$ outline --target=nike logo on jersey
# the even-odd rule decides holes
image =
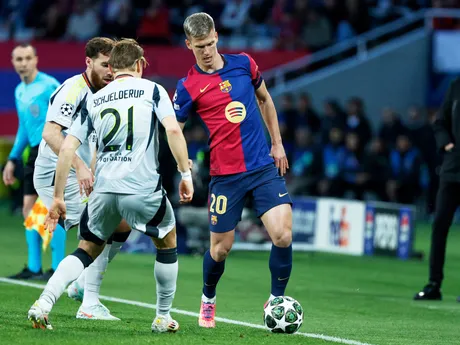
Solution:
[[[212,83],[207,84],[202,90],[200,87],[200,93],[203,93],[205,90],[206,92],[206,90],[210,85]]]
[[[283,278],[278,277],[278,281],[283,281],[289,279],[289,277]]]
[[[288,193],[287,192],[283,194],[279,193],[279,196],[280,198],[286,196]]]

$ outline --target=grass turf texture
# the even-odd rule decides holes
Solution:
[[[354,257],[314,253],[294,253],[294,267],[287,293],[301,303],[305,312],[304,323],[299,332],[326,335],[374,345],[396,344],[400,345],[449,344],[458,343],[460,332],[458,325],[460,314],[460,304],[454,301],[460,290],[460,232],[454,227],[449,239],[443,302],[412,302],[412,295],[426,282],[427,260],[403,262],[391,258],[371,257]],[[272,334],[264,330],[219,322],[214,330],[198,328],[196,317],[172,314],[180,323],[181,328],[177,334],[152,334],[149,329],[155,313],[153,309],[113,302],[104,302],[122,322],[75,320],[78,304],[63,295],[49,316],[55,329],[51,331],[33,329],[26,317],[28,310],[41,291],[37,288],[18,286],[0,282],[0,338],[2,344],[102,344],[278,344],[334,344],[329,341],[295,335]],[[218,287],[217,316],[262,325],[262,307],[269,293],[268,253],[233,252],[228,260],[225,273]],[[152,304],[156,302],[153,271],[154,255],[121,254],[110,264],[101,289],[101,294]],[[26,245],[20,218],[10,216],[5,210],[0,210],[2,222],[0,229],[0,246],[2,262],[0,276],[5,277],[19,270],[25,262]],[[201,258],[180,256],[178,288],[173,306],[184,311],[198,312],[201,293]],[[430,231],[429,226],[421,224],[417,228],[417,250],[428,252]],[[68,236],[67,253],[76,247],[76,235],[73,230]],[[45,269],[49,267],[49,255],[45,254]]]

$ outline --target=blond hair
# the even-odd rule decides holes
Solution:
[[[215,30],[214,20],[209,14],[202,12],[198,12],[200,13],[195,13],[191,15],[186,18],[183,25],[184,31],[188,39],[193,38],[200,39],[206,37],[210,34],[212,30]]]
[[[116,42],[109,58],[108,63],[112,68],[115,73],[118,70],[125,70],[136,71],[136,63],[140,60],[143,64],[145,68],[147,62],[144,56],[144,49],[140,46],[136,40],[132,39],[121,39],[120,41]]]

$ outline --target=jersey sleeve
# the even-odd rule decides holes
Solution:
[[[174,110],[169,96],[165,89],[161,85],[155,84],[153,90],[153,94],[152,98],[153,102],[153,108],[157,117],[161,122],[165,117],[170,116],[174,116]]]
[[[187,90],[183,84],[185,80],[185,78],[178,81],[175,93],[173,98],[174,110],[176,115],[177,121],[182,122],[182,123],[186,122],[192,110],[193,102],[191,97]]]
[[[244,53],[241,54],[247,57],[249,61],[249,65],[248,66],[251,77],[252,83],[253,84],[255,89],[257,90],[263,82],[263,78],[259,70],[259,68],[257,64],[253,58],[248,54]]]
[[[87,104],[91,104],[85,100],[82,104],[81,110],[69,130],[68,134],[69,134],[75,137],[83,144],[85,143],[91,134],[94,130],[88,108],[87,109]]]
[[[46,120],[48,122],[54,122],[60,125],[65,128],[70,128],[72,123],[72,119],[77,110],[81,100],[81,89],[78,84],[70,83],[65,83],[54,92],[51,96],[47,113]]]

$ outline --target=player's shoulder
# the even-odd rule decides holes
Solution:
[[[233,54],[225,54],[223,55],[229,64],[231,63],[242,64],[248,64],[252,61],[254,60],[251,55],[245,52],[239,52],[241,53]]]

